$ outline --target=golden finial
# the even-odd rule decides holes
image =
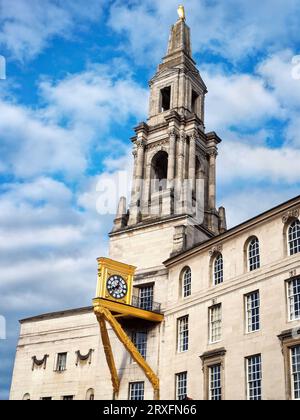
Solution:
[[[178,8],[178,13],[179,17],[181,20],[185,20],[185,10],[183,5],[180,5]]]

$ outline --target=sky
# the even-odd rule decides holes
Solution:
[[[129,190],[131,165],[131,138],[135,124],[147,120],[148,100],[148,83],[166,51],[170,27],[177,19],[178,0],[42,0],[0,0],[0,400],[8,397],[19,327],[19,319],[47,312],[90,305],[96,285],[96,257],[107,255],[108,233],[111,229],[117,198]],[[187,23],[191,27],[193,55],[208,89],[206,100],[206,130],[217,132],[222,139],[217,164],[218,204],[226,207],[229,227],[300,194],[300,0],[185,0]],[[2,330],[6,322],[6,340]]]

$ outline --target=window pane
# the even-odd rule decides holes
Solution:
[[[214,264],[214,285],[217,285],[223,283],[223,258],[221,254],[219,254],[216,258]]]
[[[191,295],[191,269],[189,268],[184,272],[183,281],[183,297],[187,297]]]
[[[141,309],[152,311],[153,307],[153,286],[149,286],[145,287],[141,287],[139,290],[140,305]]]
[[[249,245],[249,270],[252,271],[256,269],[260,268],[260,259],[259,242],[257,238],[253,238],[255,239],[252,239]]]
[[[144,382],[136,382],[134,383],[130,383],[129,386],[129,399],[132,400],[144,400]]]
[[[222,332],[222,308],[221,304],[219,304],[214,306],[209,309],[210,315],[210,341],[211,343],[216,342],[221,340]]]
[[[187,395],[187,372],[183,372],[183,373],[176,374],[176,400],[182,400],[186,399]]]
[[[300,346],[297,346],[293,348],[292,347],[291,352],[292,377],[293,393],[293,398],[296,399],[300,399]]]
[[[300,221],[296,219],[290,226],[288,232],[288,238],[290,255],[293,255],[300,252]]]
[[[62,371],[66,370],[67,353],[59,353],[57,356],[57,365],[56,370],[58,371]]]
[[[186,317],[179,318],[177,322],[178,339],[178,351],[180,352],[187,351],[188,349],[188,338],[189,334],[188,325],[188,316],[184,316]]]
[[[211,366],[209,369],[209,377],[210,375],[209,382],[209,399],[212,400],[221,400],[222,398],[221,377],[221,365],[219,364],[217,365]]]
[[[295,320],[300,319],[300,278],[296,279],[292,279],[288,284],[288,296],[289,316],[290,320]]]
[[[259,291],[256,291],[246,296],[247,314],[247,331],[250,332],[256,331],[260,329],[260,300]]]
[[[247,359],[248,391],[248,399],[251,400],[261,400],[262,393],[261,384],[261,355],[257,355],[247,358]]]
[[[132,336],[132,340],[137,349],[141,355],[145,358],[146,358],[147,348],[147,332],[133,332]]]

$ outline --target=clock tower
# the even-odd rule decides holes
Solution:
[[[167,258],[226,230],[225,208],[216,209],[216,161],[218,146],[221,140],[215,132],[205,133],[205,97],[207,89],[192,57],[190,30],[185,21],[185,13],[179,13],[179,19],[171,28],[166,55],[159,65],[156,73],[149,83],[150,95],[148,119],[134,128],[135,134],[132,138],[134,166],[131,198],[128,207],[124,196],[120,199],[117,214],[110,237],[110,258],[137,266],[138,272],[153,271],[163,267],[162,263]]]

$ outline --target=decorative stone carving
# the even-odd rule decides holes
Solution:
[[[50,355],[46,355],[48,354],[44,355],[43,359],[37,359],[37,357],[35,356],[32,357],[32,362],[33,360],[32,367],[32,371],[34,370],[35,366],[39,367],[43,366],[43,369],[46,369],[47,360],[49,356]]]
[[[88,359],[88,363],[91,364],[92,353],[94,352],[94,349],[90,349],[88,353],[86,355],[82,355],[80,351],[81,350],[76,351],[75,353],[77,357],[76,362],[76,366],[78,366],[79,362],[82,361],[87,361]]]
[[[283,223],[287,223],[290,218],[299,218],[300,211],[298,210],[300,209],[292,209],[285,213],[282,217],[282,221]]]
[[[209,256],[211,257],[215,254],[217,253],[221,253],[223,249],[223,245],[221,244],[217,244],[219,245],[215,245],[214,248],[213,246],[209,252]]]

